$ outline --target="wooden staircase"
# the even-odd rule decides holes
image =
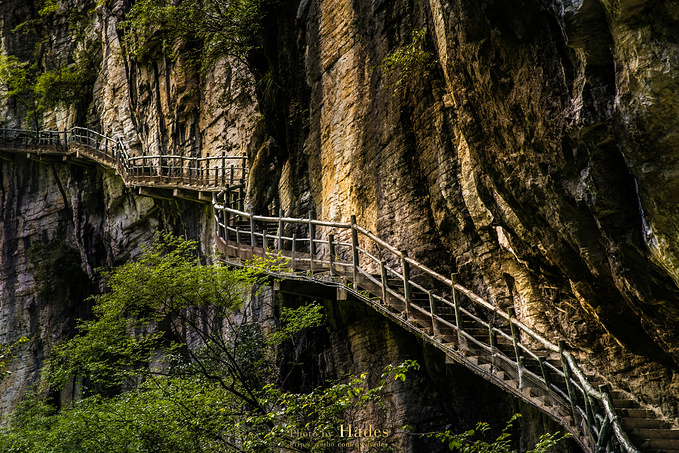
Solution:
[[[331,294],[347,294],[370,305],[376,310],[443,351],[448,361],[462,364],[477,374],[548,414],[570,432],[586,452],[629,452],[676,453],[677,432],[672,430],[670,423],[656,420],[652,411],[642,411],[629,399],[603,385],[597,391],[580,370],[563,342],[556,346],[533,332],[517,320],[513,312],[504,313],[457,283],[455,277],[448,279],[435,273],[356,224],[354,219],[349,223],[336,223],[297,218],[259,216],[234,209],[215,201],[216,245],[226,261],[241,265],[244,261],[262,256],[285,261],[284,269],[271,272],[278,279],[291,282],[292,291],[301,295],[299,282],[334,284],[343,291]]]

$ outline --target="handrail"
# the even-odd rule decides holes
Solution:
[[[212,189],[227,188],[212,197],[217,237],[225,244],[230,240],[231,232],[235,232],[239,254],[242,246],[249,246],[253,254],[259,240],[278,244],[278,250],[284,250],[283,243],[287,241],[292,249],[286,251],[294,263],[307,263],[313,276],[315,271],[329,272],[335,280],[353,282],[354,286],[345,288],[370,303],[354,288],[362,285],[361,276],[373,285],[372,291],[380,293],[384,304],[392,304],[406,315],[406,323],[414,315],[413,308],[422,316],[430,316],[433,334],[428,336],[436,345],[448,353],[451,349],[440,342],[440,325],[446,326],[457,333],[457,346],[461,349],[468,340],[482,346],[490,355],[491,365],[515,374],[520,389],[526,380],[569,400],[573,411],[573,425],[577,425],[576,413],[590,428],[580,436],[597,438],[599,423],[611,423],[618,443],[629,453],[638,453],[624,431],[608,393],[594,389],[578,366],[573,356],[517,320],[513,314],[505,312],[455,281],[443,276],[399,250],[355,222],[347,223],[279,216],[275,217],[257,215],[229,207],[225,196],[231,197],[234,180],[239,180],[240,197],[233,200],[244,206],[243,189],[247,169],[245,156],[221,156],[197,157],[170,155],[130,156],[129,147],[122,138],[112,138],[86,128],[74,127],[67,131],[0,129],[0,149],[39,149],[41,154],[74,152],[70,146],[75,143],[82,146],[76,153],[81,152],[98,163],[115,169],[127,185],[142,185],[159,181],[170,187],[208,187]],[[541,358],[521,342],[518,331],[537,341],[546,351],[561,353],[563,372],[550,364],[539,363],[543,373],[542,379],[524,366],[521,351],[533,358]],[[463,294],[474,304],[509,323],[511,334],[479,318],[460,306],[457,293]],[[452,301],[429,290],[411,277],[410,266],[433,278],[452,290]],[[369,240],[372,248],[392,253],[394,261],[401,264],[400,272],[368,251],[370,246],[359,247],[358,234]],[[466,330],[462,321],[464,315],[489,331],[488,345]],[[350,231],[352,242],[336,241],[333,234],[327,233],[324,239],[315,237],[315,228],[327,228]],[[307,225],[310,233],[308,238],[285,235],[282,228],[286,225]],[[499,352],[494,337],[513,341],[516,358]],[[256,221],[278,224],[277,233],[270,235],[254,231]],[[360,267],[360,255],[369,258],[375,268],[379,267],[381,276],[376,278]],[[588,397],[600,401],[606,417],[596,414],[591,418]],[[562,389],[549,382],[549,368],[565,379],[567,390]],[[437,313],[436,300],[454,311],[454,319],[450,320]],[[252,231],[230,226],[230,218],[247,218]],[[429,308],[412,300],[413,289],[429,296]],[[226,184],[226,160],[241,160],[242,167],[230,166],[229,184]],[[403,294],[389,286],[389,275],[401,282]],[[578,405],[576,389],[583,393],[585,409]],[[192,166],[162,164],[177,160],[196,164]],[[295,250],[301,244],[308,244],[309,253]],[[220,161],[223,166],[209,167],[209,161]],[[495,361],[510,363],[513,371]],[[158,165],[144,165],[150,160],[158,160]],[[240,171],[240,178],[233,179],[235,170]],[[479,367],[466,363],[477,371],[482,371]],[[200,162],[207,162],[206,168],[201,168]],[[571,431],[576,432],[578,426],[570,426]],[[221,180],[217,172],[221,169]]]
[[[126,141],[120,137],[112,138],[91,129],[76,126],[68,130],[57,131],[53,130],[42,130],[38,131],[6,128],[0,130],[0,149],[39,149],[41,154],[68,154],[75,152],[110,168],[114,168],[128,186],[150,186],[215,190],[234,185],[244,185],[247,174],[246,155],[236,156],[228,155],[201,157],[156,154],[152,155],[131,156]],[[226,164],[233,161],[239,161],[241,165]],[[72,149],[73,145],[80,145],[78,150]]]
[[[407,321],[413,314],[413,307],[420,315],[430,316],[434,333],[441,325],[456,329],[457,334],[484,346],[493,358],[499,360],[497,347],[479,340],[474,333],[466,331],[458,316],[480,320],[458,304],[455,294],[452,301],[427,289],[424,285],[412,280],[409,270],[399,270],[385,264],[381,254],[368,250],[381,250],[393,255],[394,262],[401,262],[444,284],[453,291],[464,295],[476,306],[484,309],[507,322],[513,331],[509,333],[481,319],[479,324],[487,328],[491,336],[496,335],[506,341],[513,338],[517,358],[501,355],[504,362],[513,363],[520,388],[523,379],[533,384],[539,380],[545,391],[556,391],[559,398],[567,397],[574,412],[588,428],[579,434],[584,438],[591,437],[596,445],[599,426],[604,419],[613,424],[613,431],[620,445],[629,453],[638,453],[624,431],[609,396],[595,389],[581,370],[572,355],[516,319],[514,315],[503,311],[454,280],[443,276],[403,252],[356,223],[330,222],[308,218],[257,215],[227,206],[228,200],[220,201],[216,196],[213,200],[217,237],[222,250],[236,255],[235,248],[228,249],[228,244],[233,244],[233,233],[229,225],[238,218],[247,219],[238,236],[237,248],[239,253],[249,249],[253,257],[256,249],[265,254],[263,237],[249,233],[248,227],[256,228],[256,223],[266,223],[278,226],[275,233],[267,234],[268,244],[276,244],[296,265],[292,272],[311,268],[311,278],[319,271],[352,283],[347,289],[356,288],[356,295],[367,289],[388,304],[386,298],[405,310]],[[520,352],[533,359],[541,357],[520,341],[513,328],[536,341],[548,353],[562,353],[564,372],[549,364],[544,364],[543,373],[557,372],[571,390],[557,388],[545,376],[541,377],[523,367]],[[431,294],[430,301],[437,301],[459,313],[451,322],[437,313],[434,304],[430,307],[408,299],[411,289]],[[334,229],[323,234],[324,240],[317,237],[300,237],[282,232],[283,225],[293,230],[295,225],[306,225],[305,231],[326,228]],[[366,238],[370,243],[359,245],[360,240],[354,239],[349,243],[335,240],[341,231]],[[361,255],[368,259],[368,268],[382,267],[381,274],[374,277],[359,265]],[[588,397],[601,402],[599,408],[605,413],[601,416],[595,414],[590,420],[589,413],[594,409],[588,406]],[[386,285],[390,277],[402,282],[401,293]],[[575,433],[579,428],[575,417],[570,428]],[[297,248],[303,243],[310,251],[300,252]],[[577,391],[583,395],[583,406],[578,402]],[[290,243],[287,247],[280,247],[285,240]],[[324,248],[314,250],[310,244]],[[464,345],[457,339],[458,348]],[[294,278],[303,278],[301,273]],[[441,342],[437,346],[445,348]]]

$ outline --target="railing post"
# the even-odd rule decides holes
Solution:
[[[538,357],[538,359],[541,371],[545,385],[547,389],[550,389],[551,385],[551,376],[547,367],[544,357]]]
[[[291,253],[292,257],[291,260],[291,264],[293,272],[295,271],[296,264],[296,260],[297,240],[296,233],[293,233],[292,236]]]
[[[255,227],[254,217],[254,213],[250,212],[249,215],[250,231],[251,245],[253,249],[253,255],[254,253],[254,247],[256,246]]]
[[[224,217],[225,217],[225,213],[223,209],[216,209],[215,215],[218,222],[221,222],[222,226],[218,223],[217,227],[217,232],[220,237],[224,238],[225,234],[226,228]],[[213,207],[216,202],[216,194],[213,192],[212,196],[213,200]]]
[[[597,424],[594,415],[591,401],[588,394],[583,390],[583,396],[585,404],[585,412],[587,420],[588,425],[590,432],[595,433],[597,429]]]
[[[451,283],[453,303],[454,307],[455,321],[457,330],[458,348],[461,349],[467,349],[466,340],[463,335],[461,331],[463,327],[463,323],[461,317],[460,308],[459,295],[456,288],[457,280],[457,274],[453,273],[451,276]]]
[[[489,339],[491,359],[491,371],[496,369],[495,363],[495,359],[497,352],[497,337],[492,321],[489,324]]]
[[[228,186],[224,195],[224,199],[223,204],[225,208],[223,212],[224,214],[225,236],[225,240],[228,241],[230,235],[228,227],[230,226],[231,220],[231,214],[226,208],[229,208],[230,198],[231,195]]]
[[[381,277],[382,287],[382,297],[384,305],[388,305],[388,282],[386,265],[385,261],[381,261],[380,264]]]
[[[245,152],[242,154],[242,158],[241,177],[241,184],[244,185],[245,183],[245,171],[247,158],[247,154]]]
[[[268,237],[266,227],[264,227],[262,233],[262,239],[265,256],[268,250]]]
[[[202,160],[198,159],[197,161],[199,170],[200,180],[200,184],[198,184],[202,186],[206,185],[206,177],[205,168],[204,170],[205,165]]]
[[[239,225],[236,225],[236,240],[238,253],[238,257],[240,258],[241,240],[240,228]]]
[[[310,271],[313,275],[314,269],[314,256],[316,251],[315,248],[315,225],[313,222],[313,211],[309,211],[309,242],[310,264]]]
[[[564,373],[565,381],[574,421],[577,425],[576,414],[576,410],[577,402],[576,397],[575,390],[573,386],[571,372],[568,362],[565,356],[565,340],[559,340],[558,344],[562,366]]]
[[[407,251],[400,251],[401,257],[403,276],[403,284],[404,290],[405,306],[406,320],[410,320],[410,305],[412,301],[411,289],[410,282],[410,268],[409,264],[406,259],[407,257]]]
[[[283,249],[283,237],[284,223],[282,219],[284,212],[282,208],[283,207],[279,207],[278,234],[277,232],[278,238],[278,249],[279,251]]]
[[[511,333],[516,360],[517,365],[517,369],[518,379],[519,388],[523,388],[523,361],[520,349],[520,338],[518,330],[513,321],[515,317],[515,311],[513,307],[509,307],[507,310],[508,314],[508,320]]]
[[[221,237],[221,228],[219,224],[220,218],[219,214],[219,210],[215,207],[216,201],[216,195],[213,191],[212,196],[212,204],[214,213],[215,227],[217,234],[217,236]]]
[[[434,296],[432,292],[428,290],[428,295],[430,307],[431,320],[432,324],[432,333],[434,337],[439,337],[440,335],[437,320],[437,309]]]
[[[334,267],[335,249],[334,240],[334,235],[330,234],[328,237],[329,257],[329,269],[330,275],[334,275],[335,274]]]
[[[351,230],[352,252],[352,273],[354,288],[359,284],[359,261],[358,238],[358,233],[356,227],[356,216],[351,214]]]
[[[606,448],[612,436],[613,432],[613,426],[612,422],[608,416],[606,416],[603,422],[600,431],[596,434],[598,434],[597,443],[595,449],[595,453],[605,453],[607,449]]]
[[[233,186],[234,182],[234,164],[231,164],[230,167],[230,174],[229,185],[232,186]]]
[[[222,171],[222,185],[225,186],[226,184],[226,163],[225,152],[222,152],[222,167],[221,165]]]

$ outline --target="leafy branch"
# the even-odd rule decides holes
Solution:
[[[479,422],[475,429],[471,429],[461,433],[454,433],[449,430],[442,432],[428,434],[428,437],[433,437],[447,444],[450,450],[462,453],[515,453],[511,446],[511,431],[515,421],[521,418],[521,414],[515,414],[507,422],[500,435],[490,442],[483,439],[483,437],[490,429],[490,425],[486,422]],[[561,440],[571,437],[570,433],[564,434],[557,432],[555,433],[547,433],[541,436],[533,448],[525,453],[547,453]]]
[[[408,82],[422,79],[430,77],[435,64],[434,56],[431,52],[425,49],[426,30],[416,30],[411,32],[410,38],[410,42],[397,48],[383,59],[380,66],[383,74],[387,77],[394,78],[391,87],[395,92]]]

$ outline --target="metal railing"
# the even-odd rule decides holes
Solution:
[[[448,278],[439,274],[358,225],[353,215],[349,223],[328,222],[307,218],[264,216],[244,212],[238,193],[225,192],[213,197],[217,249],[226,256],[246,260],[258,257],[285,258],[284,271],[276,271],[280,277],[290,279],[320,280],[337,285],[423,337],[453,358],[512,393],[545,411],[569,430],[580,445],[588,451],[638,453],[622,428],[606,386],[595,389],[578,366],[572,354],[565,349],[564,343],[554,344],[518,320],[512,310],[502,311],[457,282],[455,274]]]
[[[85,157],[116,170],[128,186],[140,186],[216,190],[228,187],[244,185],[247,177],[247,156],[229,156],[224,153],[220,156],[204,157],[194,157],[174,155],[132,156],[126,142],[120,138],[112,138],[86,128],[74,127],[67,131],[35,131],[15,129],[0,129],[0,148],[9,151],[17,151],[34,150],[40,154],[75,155],[79,157]]]

